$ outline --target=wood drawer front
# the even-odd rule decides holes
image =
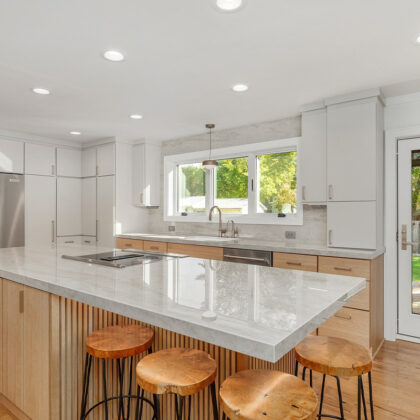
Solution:
[[[144,248],[143,240],[137,240],[121,238],[117,238],[116,241],[116,247],[119,249],[136,249],[143,250]]]
[[[276,251],[273,255],[273,267],[291,269],[307,271],[317,272],[318,266],[318,256],[284,253],[276,253]]]
[[[320,256],[318,263],[318,271],[324,273],[352,276],[365,278],[366,280],[370,280],[370,261],[368,260],[352,259],[348,258],[326,257]]]
[[[161,252],[166,253],[168,248],[168,244],[164,242],[146,241],[144,241],[144,248],[142,248],[146,251]]]
[[[188,255],[195,258],[199,258],[217,260],[223,260],[223,248],[191,245],[183,244],[168,243],[168,252],[181,254]]]
[[[368,311],[371,309],[370,306],[370,282],[366,282],[366,288],[353,297],[353,298],[346,303],[345,307],[348,308],[360,309],[363,310]]]
[[[349,340],[360,344],[370,349],[370,338],[369,340],[370,333],[369,329],[370,321],[370,312],[353,309],[343,308],[321,325],[318,329],[318,335],[337,337]]]

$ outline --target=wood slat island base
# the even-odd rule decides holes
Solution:
[[[22,409],[2,396],[3,404],[20,420],[73,420],[79,418],[81,400],[86,337],[93,331],[112,325],[120,325],[141,324],[140,322],[100,309],[65,298],[41,292],[49,296],[49,305],[45,309],[48,313],[50,322],[49,341],[49,366],[38,366],[38,369],[45,369],[50,372],[48,390],[50,397],[49,417],[25,416]],[[277,369],[292,374],[294,363],[294,355],[291,351],[276,363],[270,363],[238,353],[160,328],[143,324],[152,327],[155,332],[153,351],[173,347],[183,347],[199,349],[208,352],[217,362],[218,372],[216,380],[216,391],[225,379],[237,371],[249,368]],[[193,397],[192,416],[195,420],[212,420],[211,400],[208,392],[203,392]],[[102,384],[102,371],[98,360],[94,358],[89,394],[89,406],[103,399]],[[115,360],[109,364],[107,375],[109,394],[117,395],[117,368]],[[161,401],[163,413],[174,413],[174,397],[165,395]],[[94,420],[104,419],[104,408],[99,408],[90,418]],[[152,420],[152,410],[147,406],[143,419]],[[116,402],[112,410],[112,418],[117,418]],[[135,369],[132,376],[135,384]],[[126,379],[128,376],[128,362],[127,364]]]

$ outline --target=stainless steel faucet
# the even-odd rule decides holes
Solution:
[[[226,227],[226,232],[228,232],[229,228],[229,224],[231,223],[232,225],[230,237],[234,238],[238,236],[238,229],[235,224],[234,219],[233,221],[232,219],[228,221]]]
[[[226,233],[226,229],[222,228],[222,214],[221,210],[218,206],[214,206],[210,209],[209,214],[209,219],[211,222],[212,218],[213,211],[217,209],[219,213],[219,236],[221,237]]]

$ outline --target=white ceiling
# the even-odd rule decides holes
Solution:
[[[212,0],[0,0],[0,125],[2,129],[26,132],[58,139],[84,141],[113,136],[128,140],[140,139],[163,140],[203,132],[205,122],[214,122],[219,129],[276,119],[297,114],[301,104],[334,95],[372,87],[394,85],[390,92],[398,94],[395,84],[416,79],[420,77],[420,47],[413,43],[420,30],[420,2],[416,0],[247,0],[247,5],[239,13],[219,13],[212,5]],[[106,49],[118,49],[127,56],[123,63],[112,63],[103,59],[102,54]],[[250,84],[249,92],[235,95],[229,88],[238,81]],[[36,86],[47,87],[52,93],[48,96],[35,95],[30,90]],[[144,114],[144,120],[135,121],[127,117],[133,113]],[[83,135],[77,138],[67,134],[72,130],[82,131]]]

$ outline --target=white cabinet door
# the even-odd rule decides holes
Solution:
[[[96,178],[86,178],[82,180],[82,234],[89,236],[96,236]]]
[[[25,173],[33,175],[48,175],[53,176],[56,174],[55,157],[55,147],[46,145],[40,145],[36,144],[26,143],[25,146]]]
[[[114,176],[97,177],[97,244],[101,246],[114,247],[115,243],[114,237],[115,211],[115,195]]]
[[[327,155],[328,199],[332,201],[363,201],[376,200],[377,142],[377,103],[375,99],[371,100],[357,101],[329,106],[327,112]]]
[[[371,249],[377,249],[377,236],[376,201],[369,202],[329,202],[327,205],[328,219],[327,223],[328,227],[328,246],[333,247]]]
[[[81,150],[57,148],[57,176],[76,177],[82,177],[82,168],[81,170],[82,162],[82,157]]]
[[[107,144],[103,145],[97,147],[97,176],[115,175],[115,146],[112,142],[111,144]]]
[[[74,236],[81,235],[82,231],[82,207],[81,203],[82,191],[82,180],[79,178],[63,178],[59,177],[57,180],[57,236]]]
[[[56,232],[56,178],[43,176],[31,175],[25,175],[25,246],[41,246],[50,245],[55,242]]]
[[[141,144],[133,146],[133,197],[134,205],[139,206],[160,206],[160,183],[161,151],[161,147],[147,144]]]
[[[97,151],[96,146],[92,148],[86,149],[82,151],[82,177],[89,177],[96,176],[97,170]]]
[[[326,187],[327,183],[327,165],[326,161],[327,157],[327,118],[326,109],[320,109],[302,113],[302,138],[299,149],[300,155],[300,167],[299,165],[302,189],[302,203],[322,203],[327,201]]]
[[[0,139],[0,172],[20,173],[24,173],[24,144],[23,142]]]

